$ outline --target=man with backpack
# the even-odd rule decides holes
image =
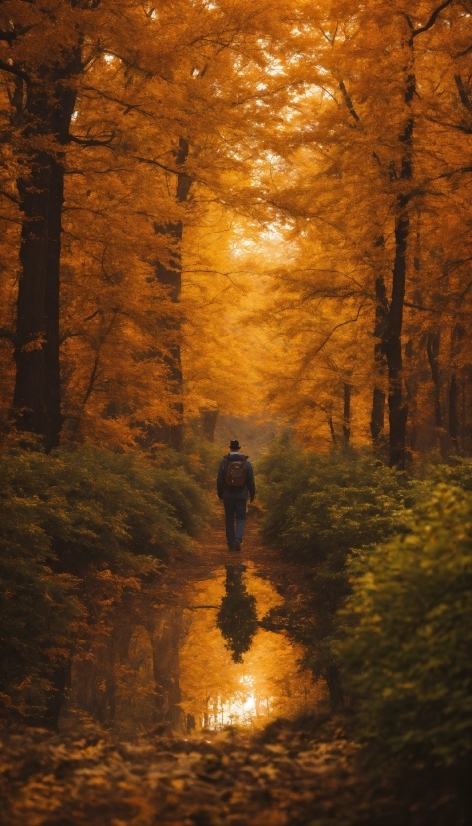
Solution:
[[[229,549],[237,551],[241,549],[246,517],[246,507],[248,497],[252,503],[256,493],[253,468],[246,455],[240,453],[241,447],[237,440],[231,440],[230,445],[230,452],[222,460],[219,466],[217,480],[217,491],[219,499],[223,500],[225,510],[226,528],[226,536]]]

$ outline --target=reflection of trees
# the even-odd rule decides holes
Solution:
[[[223,598],[217,617],[217,625],[221,632],[227,647],[232,653],[232,658],[235,663],[242,663],[242,655],[250,649],[253,638],[258,628],[255,597],[248,593],[243,582],[243,574],[246,569],[246,565],[227,565],[226,570],[226,580],[225,584],[226,594]]]

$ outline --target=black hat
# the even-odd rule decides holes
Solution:
[[[231,450],[235,451],[240,449],[241,446],[240,445],[238,440],[231,440],[229,445],[230,449]]]

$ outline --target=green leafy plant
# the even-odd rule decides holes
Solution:
[[[63,671],[73,648],[80,644],[77,638],[77,622],[82,622],[82,636],[87,623],[93,626],[102,611],[108,612],[127,593],[138,588],[141,580],[154,576],[170,563],[175,552],[189,549],[189,537],[202,525],[206,511],[206,493],[184,468],[175,465],[166,468],[164,456],[158,466],[137,456],[119,455],[96,448],[83,448],[77,451],[59,450],[47,455],[39,450],[14,448],[0,458],[0,504],[2,512],[0,527],[0,688],[4,707],[26,716],[40,716],[51,704],[59,671]]]
[[[404,476],[386,467],[369,455],[359,455],[352,452],[334,452],[328,455],[318,455],[304,450],[286,436],[272,443],[258,466],[260,494],[266,512],[262,524],[262,533],[265,539],[278,547],[283,557],[298,566],[299,575],[282,608],[271,611],[271,619],[284,621],[292,637],[304,645],[306,653],[304,664],[326,680],[333,705],[342,705],[343,693],[339,671],[338,643],[344,633],[344,621],[337,612],[350,592],[346,563],[350,549],[360,548],[381,540],[404,527],[406,508],[412,498],[412,488]]]
[[[410,533],[399,535],[364,554],[354,556],[350,569],[354,588],[344,615],[351,625],[348,640],[341,645],[340,652],[351,690],[355,696],[356,719],[360,736],[372,744],[376,752],[381,751],[406,759],[416,758],[449,764],[459,760],[472,749],[472,662],[470,656],[472,638],[472,493],[441,483],[425,503],[418,506],[410,521]]]

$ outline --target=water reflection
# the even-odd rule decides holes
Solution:
[[[303,653],[301,648],[291,643],[284,633],[273,633],[261,627],[261,621],[271,609],[282,603],[282,599],[265,577],[260,575],[254,564],[248,562],[247,569],[235,573],[242,578],[241,586],[233,586],[234,573],[226,574],[216,572],[213,578],[193,583],[185,630],[180,651],[180,683],[182,694],[181,708],[194,718],[197,731],[208,729],[217,730],[229,725],[261,727],[274,718],[300,713],[312,707],[322,697],[324,690],[322,684],[313,683],[310,672],[300,670],[298,663]],[[230,602],[228,590],[251,597],[251,604],[257,614],[251,621],[251,643],[244,653],[240,647],[241,658],[236,662],[229,639],[239,639],[238,633],[225,639],[217,619],[224,603]],[[235,614],[230,612],[229,630],[234,628]]]
[[[232,658],[235,663],[243,663],[242,655],[250,649],[258,627],[255,597],[248,592],[243,580],[243,574],[247,570],[247,566],[239,564],[226,566],[226,579],[225,584],[226,594],[223,598],[217,617],[217,625],[226,643],[226,647],[232,652]]]
[[[127,737],[151,729],[159,733],[171,730],[192,733],[208,729],[217,730],[229,725],[261,727],[275,717],[296,714],[313,706],[324,692],[323,684],[313,684],[310,673],[301,671],[298,665],[303,651],[289,641],[284,633],[273,633],[262,620],[283,600],[265,576],[250,561],[247,566],[235,564],[214,572],[212,578],[192,581],[177,605],[154,604],[152,610],[136,612],[125,606],[116,613],[112,633],[104,633],[103,642],[73,662],[70,696],[61,716],[61,728],[74,727],[93,719]]]

